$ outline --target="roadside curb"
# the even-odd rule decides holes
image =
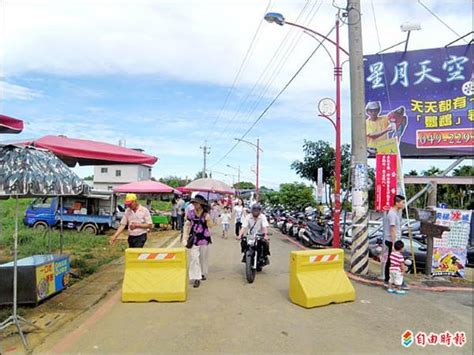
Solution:
[[[439,287],[429,287],[417,285],[410,285],[408,289],[413,289],[431,292],[469,292],[474,293],[474,287],[447,287],[443,286]],[[368,280],[363,277],[355,275],[348,271],[345,272],[351,280],[364,284],[369,285],[379,286],[383,287],[383,281]],[[286,240],[304,250],[309,250],[310,248],[305,247],[298,242],[281,233],[276,229],[272,228],[285,238]]]
[[[438,292],[448,292],[452,291],[459,292],[474,292],[474,288],[462,287],[428,287],[416,285],[410,285],[409,288],[412,289],[416,289],[425,291]],[[346,272],[349,278],[355,281],[365,284],[381,286],[383,287],[383,281],[368,280],[362,277],[354,275],[350,272]]]

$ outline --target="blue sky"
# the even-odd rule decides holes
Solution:
[[[147,1],[41,1],[5,0],[0,10],[5,21],[0,29],[0,112],[26,120],[26,130],[18,137],[8,136],[1,139],[33,138],[48,134],[64,134],[71,137],[95,139],[113,143],[125,138],[128,147],[140,147],[161,159],[152,171],[155,177],[173,175],[194,177],[202,167],[202,152],[199,148],[207,140],[212,149],[208,162],[216,177],[231,182],[234,171],[225,165],[241,166],[243,180],[253,179],[254,151],[249,145],[240,145],[222,163],[216,164],[233,143],[233,138],[241,135],[314,48],[314,40],[290,28],[263,23],[251,52],[225,108],[221,109],[251,40],[269,1],[219,1],[215,0]],[[264,151],[261,162],[262,184],[275,187],[282,182],[300,180],[289,167],[293,160],[302,158],[303,139],[334,141],[332,126],[316,116],[318,99],[333,95],[332,63],[322,49],[246,139],[254,140],[259,137]],[[399,25],[405,21],[420,22],[423,30],[412,34],[410,49],[430,48],[444,45],[457,37],[413,0],[387,1],[373,0],[381,47],[385,48],[404,39]],[[335,11],[330,0],[273,0],[268,9],[284,13],[287,19],[296,19],[301,11],[299,21],[325,33],[332,27]],[[470,0],[432,1],[425,0],[427,4],[461,35],[472,30],[472,9]],[[379,50],[371,1],[362,0],[362,15],[365,53],[373,53]],[[343,85],[343,141],[348,142],[350,138],[348,66],[346,64]],[[429,168],[433,161],[405,161],[405,170]],[[92,174],[92,168],[77,168],[81,176]],[[347,27],[341,30],[342,43],[347,46]],[[270,69],[261,82],[255,83],[266,67]],[[283,48],[275,52],[286,34],[288,36]],[[450,161],[439,161],[436,166],[448,166]]]

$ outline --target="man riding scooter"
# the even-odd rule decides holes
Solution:
[[[265,265],[269,265],[269,260],[268,256],[270,255],[269,238],[267,228],[270,226],[265,215],[261,213],[262,209],[261,204],[255,203],[251,208],[251,213],[247,215],[244,219],[240,233],[237,239],[241,241],[241,252],[244,253],[243,257],[242,262],[246,262],[245,257],[246,259],[245,253],[248,247],[247,242],[247,236],[263,235],[262,246],[262,255],[265,259]]]

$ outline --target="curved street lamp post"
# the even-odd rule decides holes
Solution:
[[[336,85],[335,122],[330,116],[335,113],[333,112],[329,114],[321,111],[319,116],[325,118],[331,122],[334,127],[336,132],[335,147],[336,152],[335,173],[335,192],[334,197],[335,201],[334,220],[334,230],[333,247],[338,248],[340,247],[340,226],[341,204],[340,188],[341,174],[341,103],[340,94],[341,90],[342,68],[340,62],[340,53],[341,51],[348,55],[349,55],[348,51],[341,47],[339,43],[339,30],[340,24],[339,17],[336,17],[336,39],[335,41],[316,31],[301,25],[287,21],[285,19],[283,15],[278,13],[267,13],[264,18],[268,23],[275,23],[281,26],[285,24],[303,29],[305,32],[309,32],[315,35],[323,38],[323,42],[318,40],[322,46],[325,39],[336,47],[336,55],[335,62],[331,56],[331,59],[334,64],[334,74],[336,81]]]

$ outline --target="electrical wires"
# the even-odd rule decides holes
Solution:
[[[226,96],[223,104],[218,115],[216,117],[211,127],[215,127],[216,124],[221,117],[224,110],[235,88],[237,82],[240,76],[243,71],[244,67],[249,61],[252,52],[262,25],[264,21],[264,16],[261,16],[261,19],[257,28],[248,47],[245,55],[235,76],[232,84]],[[272,1],[273,0],[269,0],[266,8],[265,9],[264,14],[266,14],[270,8]]]
[[[457,35],[457,37],[461,37],[461,35],[457,32],[450,26],[445,22],[433,11],[425,4],[420,0],[418,0],[418,3],[424,8],[434,17],[441,23],[446,27],[453,33]],[[468,43],[467,42],[464,38],[464,42]]]
[[[309,56],[303,63],[296,72],[278,93],[271,101],[257,118],[247,130],[243,134],[239,139],[244,139],[256,125],[264,116],[273,105],[278,99],[286,90],[289,86],[301,72],[317,51],[321,47],[324,40],[317,45],[317,46]],[[233,152],[240,142],[241,141],[237,141],[217,162],[213,164],[211,168],[217,165],[230,155],[229,154]],[[330,31],[326,35],[327,38],[335,28],[335,26],[333,26]]]

